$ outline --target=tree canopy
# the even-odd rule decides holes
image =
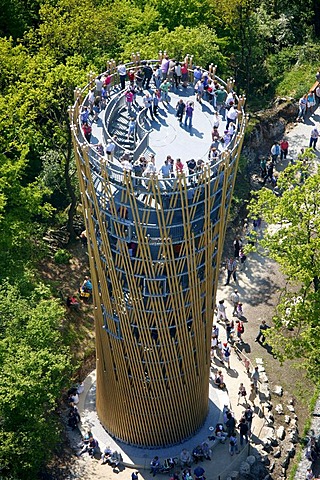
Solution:
[[[274,327],[266,333],[268,341],[281,361],[287,358],[294,359],[299,357],[314,380],[319,384],[319,366],[320,330],[319,320],[320,308],[320,168],[315,174],[310,175],[310,162],[314,156],[311,152],[307,152],[303,158],[295,165],[287,167],[279,176],[278,185],[280,189],[281,195],[276,197],[271,189],[264,188],[255,193],[250,205],[250,210],[253,217],[262,217],[269,226],[261,242],[267,254],[279,263],[287,279],[287,283],[281,294],[280,300],[274,320]]]

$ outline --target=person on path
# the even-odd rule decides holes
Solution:
[[[190,468],[192,463],[192,458],[191,454],[188,450],[184,448],[181,452],[180,455],[180,460],[181,466],[182,468],[186,467]]]
[[[136,71],[135,76],[135,77],[137,88],[138,91],[142,91],[142,85],[144,78],[143,70],[140,68]]]
[[[237,281],[236,271],[237,267],[237,263],[235,259],[232,257],[228,258],[226,263],[227,275],[227,279],[225,285],[225,286],[229,285],[229,283],[232,275],[235,282]]]
[[[170,178],[171,176],[171,166],[168,161],[167,158],[163,164],[160,169],[160,173],[162,174],[162,178]]]
[[[132,90],[128,89],[125,94],[126,102],[128,110],[128,112],[130,115],[132,111],[132,107],[134,99],[134,94]]]
[[[259,332],[255,340],[256,342],[260,342],[260,339],[262,339],[262,344],[265,340],[264,332],[268,329],[270,328],[266,323],[265,319],[264,321],[263,319],[259,327]]]
[[[175,67],[174,65],[173,77],[176,89],[178,89],[179,86],[181,81],[182,71],[181,65],[180,62],[176,62]]]
[[[234,453],[238,454],[239,452],[237,440],[236,434],[237,433],[233,432],[230,437],[229,444],[229,452],[232,457],[234,454]]]
[[[244,326],[242,321],[238,320],[236,320],[236,326],[237,338],[239,343],[242,343],[242,335],[244,332]]]
[[[170,60],[168,56],[165,56],[162,60],[161,64],[161,68],[160,68],[163,81],[164,80],[166,80],[168,72],[170,61]]]
[[[238,302],[237,309],[237,316],[240,320],[243,316],[243,304],[240,302]],[[242,332],[243,334],[244,330],[244,328]]]
[[[247,256],[245,254],[243,249],[241,247],[239,254],[240,263],[240,267],[239,269],[240,271],[244,271],[246,267],[245,263],[247,258]]]
[[[269,183],[272,181],[274,170],[274,164],[271,160],[267,165],[267,174],[265,178],[264,179],[264,184],[268,179]]]
[[[280,147],[278,142],[275,142],[271,148],[271,152],[272,160],[273,163],[276,163],[280,154]]]
[[[299,103],[299,110],[297,120],[297,122],[302,121],[303,121],[304,118],[306,113],[307,103],[307,94],[300,98]]]
[[[227,364],[227,368],[230,369],[230,362],[231,350],[229,345],[227,344],[229,343],[224,343],[223,346],[222,355],[223,353],[223,362]]]
[[[185,113],[185,120],[184,125],[187,126],[187,122],[190,130],[192,127],[192,121],[194,109],[194,105],[193,102],[188,102],[186,106]]]
[[[108,139],[106,149],[107,159],[112,162],[113,160],[113,156],[116,145],[115,143],[116,137],[112,137],[114,138],[112,140]]]
[[[239,258],[239,255],[241,247],[242,247],[242,243],[240,237],[236,237],[233,243],[234,251],[234,258]]]
[[[132,136],[131,135],[134,137],[136,125],[136,119],[135,121],[134,117],[131,117],[129,121],[128,128],[128,132],[127,137],[128,139]]]
[[[210,354],[211,362],[215,361],[214,360],[215,355],[215,351],[217,351],[217,349],[218,341],[216,337],[212,336],[211,339],[211,349]],[[221,359],[218,356],[217,354],[218,359]]]
[[[106,74],[104,81],[104,87],[106,91],[106,96],[109,101],[111,97],[112,77],[110,74],[110,71],[107,71]]]
[[[227,319],[226,312],[226,308],[224,304],[224,300],[220,300],[218,303],[217,308],[217,321],[223,320],[226,321]]]
[[[238,112],[239,113],[234,106],[231,106],[229,110],[227,112],[227,119],[226,128],[227,130],[230,124],[231,123],[236,123],[236,120],[238,116]]]
[[[253,415],[253,411],[250,405],[248,404],[247,403],[246,409],[244,413],[244,418],[248,426],[248,433],[249,437],[251,435],[252,425]]]
[[[92,131],[92,129],[89,123],[88,122],[84,122],[82,126],[82,129],[85,139],[90,143]]]
[[[170,83],[166,78],[162,84],[161,82],[160,89],[162,93],[163,102],[166,102],[168,105],[170,100],[168,93],[170,88]]]
[[[227,93],[224,87],[223,86],[219,86],[219,88],[214,91],[215,100],[217,113],[220,114],[221,109],[224,107],[226,98],[227,98]]]
[[[117,70],[119,77],[120,82],[121,90],[124,90],[125,88],[125,84],[127,73],[127,71],[125,66],[122,62],[117,66]]]
[[[178,119],[180,124],[182,123],[182,119],[185,112],[186,106],[183,100],[184,99],[180,99],[177,104],[176,107],[176,115]]]
[[[217,338],[218,340],[219,334],[219,327],[217,325],[213,324],[212,329],[212,336],[213,338]]]
[[[186,61],[182,64],[181,69],[181,76],[182,86],[183,88],[187,88],[188,84],[188,64]]]
[[[316,146],[319,136],[319,132],[316,126],[312,129],[310,136],[309,148],[314,148],[312,149],[316,150]]]
[[[256,366],[251,375],[251,380],[253,383],[256,393],[258,393],[258,387],[259,377],[259,373],[258,366]]]
[[[184,164],[182,163],[180,158],[177,158],[176,161],[175,167],[177,175],[178,174],[184,173],[183,172],[184,168]]]
[[[235,316],[237,315],[237,308],[239,301],[240,303],[240,299],[237,288],[232,293],[230,297],[231,302],[233,306],[233,310],[232,315]]]
[[[257,396],[257,393],[253,382],[251,382],[250,387],[250,391],[248,400],[251,402],[254,407],[255,405],[255,400]]]
[[[260,161],[260,165],[261,175],[262,179],[265,179],[267,175],[267,160],[264,158],[263,157]]]
[[[202,78],[202,71],[200,67],[199,66],[195,66],[197,67],[195,68],[193,73],[194,79],[194,87],[197,83],[197,82],[201,80]]]
[[[244,418],[241,418],[238,428],[239,428],[240,438],[240,446],[244,445],[243,444],[244,438],[245,440],[247,445],[248,441],[248,433],[249,429],[247,424]]]
[[[239,405],[242,398],[244,398],[246,405],[247,403],[247,395],[246,390],[243,384],[244,383],[240,383],[238,393],[238,398],[237,405]]]
[[[154,120],[154,118],[152,106],[152,98],[148,91],[143,98],[144,107],[145,107],[148,112],[148,109],[152,120]]]
[[[146,88],[147,90],[149,89],[149,85],[153,74],[153,72],[152,68],[148,62],[147,64],[143,66],[143,70],[144,76],[142,84],[142,88]]]
[[[228,342],[232,343],[233,341],[232,335],[234,331],[234,321],[232,320],[233,321],[226,320],[226,332],[227,342]]]
[[[224,378],[221,370],[219,370],[215,375],[214,384],[220,389],[224,389],[225,387],[226,386],[224,382]]]
[[[287,156],[288,152],[289,145],[287,139],[284,138],[280,143],[280,161],[285,160]]]
[[[160,468],[160,464],[159,457],[157,456],[155,456],[150,463],[150,473],[154,474],[152,475],[155,476],[157,474]]]
[[[157,89],[154,93],[152,97],[153,107],[153,115],[156,116],[157,116],[158,112],[159,104],[161,98],[161,94],[160,90]]]
[[[309,91],[307,98],[307,103],[306,114],[309,110],[311,115],[313,113],[313,109],[315,106],[316,105],[315,96],[314,92]]]
[[[232,412],[230,411],[228,411],[226,415],[226,420],[225,424],[227,429],[228,437],[232,437],[231,436],[234,432],[236,424],[236,421]]]

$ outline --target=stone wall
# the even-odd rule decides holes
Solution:
[[[297,116],[298,108],[297,102],[292,99],[276,99],[272,108],[252,114],[249,114],[250,118],[248,130],[244,142],[242,154],[246,156],[249,162],[255,162],[259,157],[259,155],[268,155],[273,142],[281,139],[286,130],[287,124],[294,122]]]

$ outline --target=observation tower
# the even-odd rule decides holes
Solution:
[[[160,105],[158,114],[153,121],[141,101],[147,90],[137,93],[134,109],[129,115],[126,106],[125,91],[121,90],[115,61],[108,64],[112,81],[111,97],[92,123],[90,144],[84,137],[80,114],[89,101],[88,93],[99,88],[95,75],[90,75],[88,86],[75,90],[75,103],[70,109],[70,119],[87,237],[95,317],[97,382],[96,387],[96,408],[101,423],[112,436],[132,445],[154,447],[173,445],[193,435],[203,424],[208,413],[211,335],[219,270],[228,216],[245,129],[244,98],[236,98],[238,114],[234,132],[228,145],[217,142],[218,157],[208,159],[214,114],[210,99],[203,98],[202,103],[195,101],[192,56],[185,59],[188,68],[188,85],[173,87],[169,93],[170,103]],[[193,127],[189,128],[177,120],[175,107],[180,98],[194,102]],[[181,172],[174,169],[169,179],[158,173],[167,156],[180,157],[184,166]],[[146,175],[132,171],[132,166],[142,154],[148,161],[153,153],[156,173]],[[216,68],[212,64],[204,74],[230,91],[233,86],[232,79],[225,82],[215,75]],[[134,137],[127,138],[127,125],[132,114],[137,121]],[[136,71],[144,64],[137,55],[133,55],[132,61],[126,68]],[[115,146],[113,159],[106,157],[106,146],[111,138]],[[200,166],[194,173],[188,170],[186,162],[193,157]],[[219,131],[223,137],[226,121],[220,116]],[[162,60],[149,61],[151,67]]]

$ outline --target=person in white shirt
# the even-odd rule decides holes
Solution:
[[[226,106],[229,107],[229,106],[234,105],[235,100],[234,97],[234,93],[231,91],[230,91],[227,96],[225,102]]]
[[[147,92],[143,98],[144,107],[148,110],[149,110],[151,118],[154,120],[153,110],[152,108],[153,100],[149,93]]]
[[[181,81],[181,66],[179,62],[176,62],[176,64],[174,68],[174,72],[173,74],[176,88],[178,88]]]
[[[220,122],[220,117],[218,112],[216,111],[213,116],[213,122],[212,126],[215,128],[219,128]]]
[[[89,91],[88,98],[88,102],[91,110],[92,110],[95,100],[95,96],[94,89],[92,89]]]
[[[103,83],[102,77],[100,74],[99,76],[95,78],[96,92],[97,96],[101,96],[101,94]]]
[[[116,144],[115,146],[115,144],[113,140],[112,138],[112,140],[108,140],[107,143],[106,150],[107,158],[109,161],[113,161],[113,156]]]
[[[240,300],[239,294],[237,289],[231,294],[230,299],[233,305],[233,310],[232,314],[235,315],[237,315],[237,307]]]
[[[123,91],[125,88],[125,84],[127,72],[125,65],[122,63],[120,63],[117,68],[117,69],[119,76],[121,88]]]
[[[272,158],[272,162],[275,163],[276,163],[279,156],[281,150],[278,142],[275,142],[271,148],[270,153],[271,151]]]
[[[154,174],[157,173],[156,167],[153,163],[152,161],[149,161],[146,168],[143,173],[143,176],[148,177],[149,177]]]
[[[314,148],[312,149],[316,150],[316,145],[318,140],[319,134],[319,132],[316,126],[312,130],[310,135],[309,148]]]
[[[227,319],[226,312],[226,308],[224,304],[224,300],[220,300],[217,305],[217,321],[222,320],[226,321]]]
[[[227,130],[230,124],[231,123],[235,123],[238,116],[238,112],[234,106],[232,105],[228,111],[227,112],[227,120],[226,128]]]

